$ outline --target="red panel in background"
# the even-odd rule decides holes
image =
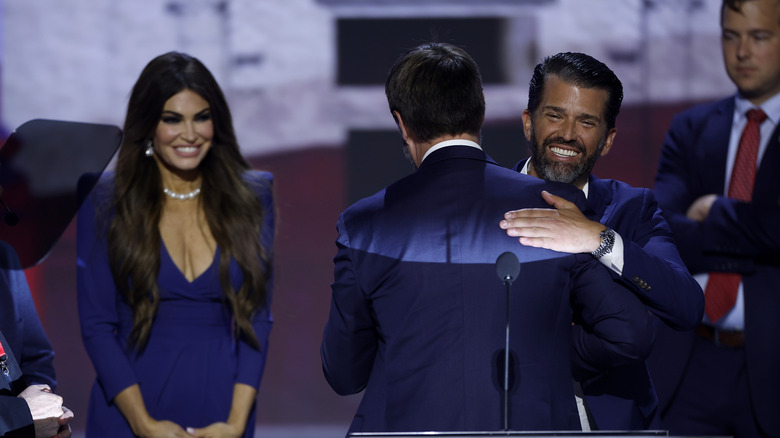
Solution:
[[[634,186],[652,188],[656,172],[661,148],[668,127],[674,115],[690,107],[691,103],[678,103],[674,104],[666,104],[634,106],[623,106],[616,122],[617,134],[614,144],[609,154],[598,161],[593,173],[600,178],[618,179]]]
[[[330,284],[333,278],[332,259],[336,252],[336,219],[345,207],[346,172],[344,147],[323,147],[302,150],[297,152],[259,157],[252,160],[253,167],[273,172],[278,215],[275,255],[275,277],[273,311],[274,319],[267,366],[259,395],[259,423],[291,424],[302,423],[317,424],[338,423],[348,425],[353,415],[360,397],[340,397],[331,390],[323,376],[319,352],[322,333],[330,305]]]

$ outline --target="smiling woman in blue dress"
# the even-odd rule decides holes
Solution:
[[[144,68],[131,93],[124,128],[124,137],[114,173],[104,175],[84,203],[78,215],[78,302],[83,340],[98,377],[91,392],[86,437],[250,437],[254,435],[255,401],[265,362],[271,323],[270,286],[274,217],[270,173],[253,171],[240,153],[226,100],[212,75],[196,58],[172,51],[154,59]]]

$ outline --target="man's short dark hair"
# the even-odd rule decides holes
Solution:
[[[742,3],[743,3],[747,0],[723,0],[721,9],[723,10],[723,8],[727,7],[736,12],[740,12],[741,10]]]
[[[416,141],[427,142],[445,135],[473,134],[478,136],[484,119],[485,103],[480,72],[474,60],[463,50],[455,46],[444,43],[426,43],[404,54],[392,67],[386,82],[386,94],[391,112],[397,111],[401,116],[409,135]]]
[[[723,0],[720,11],[720,22],[722,27],[723,23],[725,9],[728,8],[733,11],[742,14],[742,8],[743,4],[750,1],[755,1],[753,0]],[[776,1],[775,7],[780,6],[780,1]]]
[[[528,104],[528,109],[533,115],[540,104],[545,82],[551,76],[555,76],[566,83],[584,88],[605,90],[608,95],[604,116],[607,124],[607,129],[614,128],[623,98],[623,91],[622,84],[613,71],[603,63],[588,55],[582,53],[566,52],[547,57],[535,67],[533,75],[529,85]]]

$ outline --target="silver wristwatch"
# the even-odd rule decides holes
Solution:
[[[597,249],[590,254],[597,259],[602,257],[607,254],[611,253],[615,242],[615,231],[608,227],[600,233],[601,243]]]

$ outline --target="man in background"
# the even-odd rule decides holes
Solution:
[[[725,0],[721,6],[722,50],[727,74],[737,89],[737,94],[717,102],[697,106],[678,115],[673,119],[663,146],[654,189],[657,199],[675,234],[683,260],[705,290],[705,316],[693,335],[667,333],[659,340],[650,363],[660,400],[665,424],[674,435],[733,435],[738,438],[780,436],[780,317],[780,203],[780,131],[777,127],[780,119],[780,0]]]

